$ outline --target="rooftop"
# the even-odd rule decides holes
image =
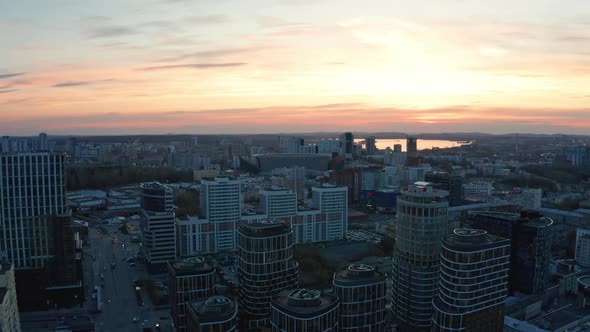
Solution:
[[[188,309],[198,316],[199,323],[210,323],[226,321],[236,316],[237,314],[237,307],[235,301],[227,297],[217,295],[219,296],[213,296],[203,301],[189,303]]]
[[[445,235],[443,238],[443,243],[448,246],[448,245],[460,247],[464,250],[469,248],[476,249],[482,248],[503,242],[505,242],[505,245],[510,245],[510,240],[489,234],[484,230],[464,228],[454,229],[453,233]]]
[[[346,267],[335,273],[334,278],[334,283],[353,283],[359,285],[383,280],[385,282],[386,274],[379,271],[372,266],[364,264],[351,264]]]
[[[286,290],[274,296],[273,296],[271,304],[282,312],[285,312],[293,316],[301,318],[309,318],[318,316],[335,308],[338,304],[339,299],[336,295],[323,293],[317,290],[297,289],[295,290]]]

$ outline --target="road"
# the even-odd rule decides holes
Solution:
[[[127,331],[141,331],[144,326],[154,328],[160,316],[169,316],[167,311],[155,311],[151,309],[150,302],[145,291],[142,292],[142,299],[145,304],[141,307],[136,299],[133,283],[134,280],[147,278],[148,274],[142,264],[138,264],[134,267],[130,267],[123,259],[136,254],[139,249],[138,245],[129,242],[129,236],[115,233],[117,226],[106,226],[110,234],[103,234],[96,228],[89,228],[90,254],[96,258],[91,265],[95,286],[100,284],[100,274],[104,273],[104,286],[102,294],[103,306],[102,312],[95,316],[96,331],[120,332]],[[116,265],[115,269],[111,269],[111,264],[114,260]],[[117,236],[117,240],[113,241],[112,236]],[[137,322],[133,322],[134,317],[138,318]],[[96,300],[93,304],[96,308]]]

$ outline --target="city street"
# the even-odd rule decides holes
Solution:
[[[134,290],[133,281],[143,279],[148,277],[143,264],[138,264],[134,267],[130,267],[124,259],[130,256],[136,256],[140,245],[129,242],[129,236],[116,233],[118,226],[107,226],[103,228],[110,230],[108,234],[101,234],[99,229],[91,227],[89,231],[89,240],[91,244],[89,250],[90,254],[96,258],[93,263],[87,265],[92,271],[94,286],[101,286],[101,273],[104,274],[104,286],[102,290],[102,301],[103,305],[102,312],[95,316],[96,331],[141,331],[143,327],[150,327],[155,331],[156,322],[160,321],[160,317],[169,317],[168,310],[152,311],[149,299],[145,291],[140,292],[145,305],[139,306]],[[110,268],[113,261],[116,265],[115,269]],[[94,308],[98,302],[93,301]],[[113,241],[113,235],[118,238]],[[135,322],[133,320],[135,316],[137,318]],[[166,320],[169,326],[170,320]],[[88,262],[93,259],[89,257]]]

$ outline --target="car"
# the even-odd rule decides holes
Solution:
[[[138,323],[140,319],[137,317],[133,317],[132,320],[133,323]]]
[[[134,267],[137,265],[133,262],[130,262],[129,265],[129,267]]]

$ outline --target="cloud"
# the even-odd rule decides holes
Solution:
[[[203,16],[189,16],[185,18],[186,23],[199,24],[220,24],[229,22],[231,20],[229,16],[223,15],[207,15]]]
[[[200,51],[182,54],[177,56],[156,60],[159,62],[172,62],[179,61],[192,58],[206,58],[221,57],[229,55],[241,54],[254,51],[260,50],[264,48],[248,47],[241,48],[223,48]]]
[[[154,66],[141,68],[138,70],[149,71],[161,70],[178,69],[184,68],[201,69],[218,68],[231,67],[235,67],[244,66],[248,64],[244,62],[233,62],[231,63],[200,63],[186,64],[172,65]]]
[[[0,74],[0,79],[10,78],[13,77],[20,76],[25,74],[27,73],[22,72],[20,73],[14,73],[4,74]]]
[[[90,30],[89,35],[90,38],[106,38],[131,35],[138,33],[138,31],[132,28],[124,26],[111,25],[102,27],[94,28]]]
[[[67,87],[71,87],[88,85],[94,83],[90,81],[67,81],[69,82],[64,82],[53,85],[52,87],[58,88]]]
[[[0,90],[0,94],[10,93],[18,90],[16,89],[9,89],[7,90]]]

